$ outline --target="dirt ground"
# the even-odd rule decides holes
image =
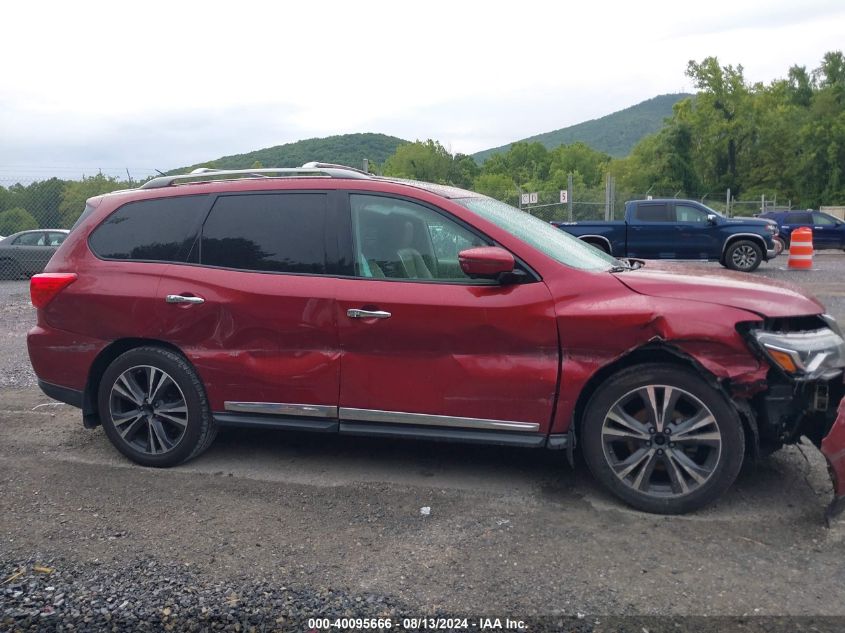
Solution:
[[[506,617],[557,614],[578,618],[612,615],[845,616],[845,521],[826,529],[821,516],[832,493],[823,458],[811,444],[787,448],[745,472],[725,497],[707,510],[683,517],[660,517],[633,511],[601,491],[582,464],[571,470],[561,453],[504,448],[318,436],[240,430],[223,432],[208,453],[184,466],[164,471],[134,466],[112,449],[101,429],[83,430],[78,410],[51,401],[35,387],[25,352],[25,333],[34,318],[24,283],[2,282],[0,289],[0,478],[0,581],[38,560],[83,577],[95,566],[115,570],[115,583],[133,583],[138,568],[153,563],[171,577],[186,569],[198,591],[211,584],[260,582],[305,596],[301,612],[321,616],[331,596],[343,595],[348,613],[376,617],[376,604],[411,615],[438,613]],[[816,271],[801,273],[783,270],[785,258],[763,266],[758,274],[796,281],[818,296],[843,324],[845,318],[845,253],[817,256]],[[3,609],[28,590],[5,591],[0,583],[0,629]]]

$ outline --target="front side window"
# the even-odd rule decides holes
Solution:
[[[814,212],[812,215],[814,224],[821,226],[834,226],[837,224],[836,220],[831,217],[819,212]]]
[[[105,259],[180,262],[186,261],[195,244],[199,223],[209,203],[209,198],[205,195],[150,199],[127,203],[108,217],[93,231],[89,239],[89,245],[98,256]]]
[[[471,248],[490,245],[488,241],[444,215],[421,205],[403,200],[379,196],[352,194],[350,198],[352,214],[353,240],[356,276],[374,278],[488,283],[483,281],[471,280],[461,270],[458,259],[458,252]]]
[[[707,222],[707,214],[699,209],[691,206],[679,204],[675,206],[676,210],[677,221],[685,223],[696,223],[703,224]]]
[[[57,246],[61,245],[66,238],[67,234],[59,232],[49,232],[47,235],[47,242],[49,246]]]
[[[327,199],[324,193],[274,193],[270,194],[247,194],[223,196],[217,200],[203,226],[199,262],[204,265],[263,272],[326,274],[325,232],[327,208]]]

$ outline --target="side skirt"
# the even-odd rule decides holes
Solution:
[[[370,415],[377,420],[355,419],[340,419],[336,417],[323,417],[309,414],[293,415],[237,412],[229,411],[213,413],[214,420],[222,428],[251,428],[328,433],[339,433],[345,435],[494,445],[571,451],[573,443],[571,434],[558,434],[548,435],[544,433],[520,430],[504,430],[500,428],[467,428],[471,422],[488,425],[500,424],[506,429],[521,424],[531,426],[527,423],[515,423],[411,414],[397,414],[398,422],[388,422],[386,412],[363,412],[363,416]],[[351,414],[353,410],[345,410],[344,413]],[[456,426],[447,426],[448,421]],[[420,425],[423,420],[430,423]]]

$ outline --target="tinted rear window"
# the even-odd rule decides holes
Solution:
[[[634,216],[636,220],[643,222],[665,222],[674,221],[675,218],[670,218],[668,205],[664,203],[659,203],[655,204],[641,204],[636,206]]]
[[[798,213],[790,213],[786,214],[784,221],[785,224],[810,224],[810,214],[805,212]]]
[[[186,262],[196,241],[199,225],[210,201],[208,196],[182,196],[132,202],[121,207],[94,230],[89,239],[89,245],[98,256],[108,259]]]
[[[280,193],[276,194],[247,194],[220,197],[212,209],[203,227],[200,255],[201,263],[207,265],[257,271],[320,274],[326,273],[325,235],[327,204],[326,194],[317,193]]]

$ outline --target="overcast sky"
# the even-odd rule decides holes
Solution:
[[[747,80],[767,82],[785,76],[791,64],[816,68],[825,52],[845,48],[845,2],[841,0],[711,0],[697,4],[673,1],[495,2],[380,2],[158,2],[79,2],[8,2],[0,10],[3,27],[0,39],[0,185],[16,178],[76,177],[98,171],[135,176],[307,138],[355,132],[380,132],[411,140],[433,138],[454,152],[470,153],[608,114],[662,93],[694,90],[684,73],[688,60],[714,55],[724,64],[743,64]]]

